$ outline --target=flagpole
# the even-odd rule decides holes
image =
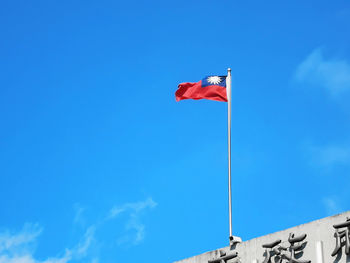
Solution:
[[[231,70],[229,67],[228,70],[226,81],[227,96],[228,104],[228,184],[229,214],[229,229],[230,237],[229,235],[230,246],[233,247],[237,243],[243,242],[241,238],[237,236],[233,236],[232,229],[232,205],[231,174],[231,105],[232,97],[231,95],[232,91],[231,82],[232,84],[231,75]]]
[[[229,236],[230,242],[231,242],[233,238],[232,233],[232,201],[231,180],[231,70],[229,67],[228,70],[226,82],[227,93],[228,107],[228,189],[229,209]]]

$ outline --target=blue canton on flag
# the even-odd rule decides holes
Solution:
[[[208,76],[203,79],[202,80],[202,88],[209,86],[213,86],[213,85],[217,86],[226,87],[226,76]]]

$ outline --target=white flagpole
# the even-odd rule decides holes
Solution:
[[[232,99],[231,92],[232,91],[231,84],[231,70],[232,69],[228,68],[228,72],[226,80],[227,99],[228,101],[228,188],[229,210],[229,231],[230,235],[229,238],[230,242],[230,246],[234,246],[234,244],[242,242],[241,238],[237,236],[233,236],[232,231],[232,201],[231,180],[231,103]]]
[[[233,238],[232,233],[232,204],[231,183],[231,70],[229,67],[228,70],[226,81],[227,96],[228,104],[228,183],[229,213],[229,232],[230,236],[229,237],[231,242]]]

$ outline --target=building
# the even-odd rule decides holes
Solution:
[[[310,263],[350,263],[350,211],[333,216],[328,217],[278,232],[256,238],[202,254],[193,257],[178,261],[175,263]]]

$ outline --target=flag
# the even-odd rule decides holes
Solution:
[[[178,85],[178,89],[175,94],[176,101],[187,99],[195,99],[193,100],[206,99],[227,102],[226,80],[226,76],[208,76],[198,82],[194,83],[182,83]]]

